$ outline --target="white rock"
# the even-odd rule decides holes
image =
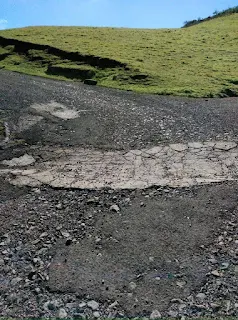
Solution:
[[[153,311],[150,316],[150,319],[158,319],[162,317],[160,312],[157,310],[153,310]]]
[[[114,206],[113,204],[110,208],[110,211],[119,212],[120,210],[119,206],[115,204]]]
[[[196,295],[196,299],[197,297],[200,301],[204,301],[206,297],[207,296],[203,293],[199,293]]]
[[[67,317],[67,311],[66,313],[65,309],[61,308],[60,310],[59,308],[58,314],[58,318],[63,319]]]
[[[94,311],[96,312],[93,312],[93,316],[96,318],[99,318],[100,317],[100,313],[98,311]]]
[[[87,301],[87,306],[93,310],[98,310],[99,308],[99,303],[95,302],[97,301],[92,300],[88,302]]]

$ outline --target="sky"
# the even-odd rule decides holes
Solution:
[[[216,10],[220,11],[238,5],[238,0],[0,0],[0,29],[4,29],[21,27],[42,25],[95,26],[139,28],[174,28],[181,27],[184,21],[207,17]]]

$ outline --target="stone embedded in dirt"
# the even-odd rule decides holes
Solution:
[[[151,314],[150,315],[150,319],[157,319],[162,318],[162,317],[161,313],[157,310],[153,310]]]
[[[217,264],[219,262],[214,258],[210,258],[212,259],[208,259],[209,262],[213,264]]]
[[[230,264],[228,263],[230,262],[225,262],[221,264],[221,269],[224,270],[228,269]]]
[[[197,297],[200,301],[204,301],[206,297],[207,296],[203,293],[199,293],[196,295],[196,299]]]
[[[215,276],[216,277],[220,277],[223,275],[217,270],[213,270],[212,272],[211,270],[211,275]]]
[[[30,155],[26,154],[18,158],[14,158],[10,160],[5,160],[1,162],[2,164],[11,167],[20,166],[27,166],[32,164],[35,163],[36,160]]]
[[[184,281],[176,281],[176,285],[181,288],[183,288],[186,284],[186,282]]]
[[[17,277],[15,279],[14,277],[11,281],[11,285],[14,286],[23,280],[21,279],[23,278]]]
[[[66,309],[60,308],[57,314],[57,316],[59,319],[63,319],[67,317],[68,315],[66,311],[64,310]]]
[[[98,310],[99,308],[99,303],[95,302],[97,301],[92,300],[88,302],[87,301],[87,306],[93,310]]]
[[[178,312],[173,310],[171,310],[168,312],[168,316],[172,318],[177,318],[178,314]]]
[[[100,317],[100,313],[98,311],[94,311],[96,312],[93,312],[93,316],[96,318],[99,318]]]
[[[110,211],[116,212],[120,212],[120,209],[118,205],[113,205],[110,207]]]
[[[51,300],[53,301],[48,301],[44,303],[43,308],[46,311],[51,311],[55,310],[60,306],[60,302],[57,300]]]
[[[67,232],[61,231],[62,236],[65,238],[69,238],[70,236],[71,235]]]

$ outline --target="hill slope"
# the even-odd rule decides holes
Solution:
[[[98,80],[100,85],[124,89],[161,94],[171,94],[184,96],[203,97],[223,96],[228,95],[233,96],[238,95],[238,14],[233,14],[202,23],[191,28],[175,29],[159,29],[155,30],[143,29],[91,28],[81,27],[32,27],[0,31],[0,66],[12,70],[49,77],[81,79],[92,77]]]

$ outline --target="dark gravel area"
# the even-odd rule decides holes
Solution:
[[[48,103],[52,100],[70,107],[83,111],[79,119],[64,121],[54,121],[50,119],[46,119],[37,125],[19,135],[18,138],[23,138],[30,144],[35,143],[69,145],[92,146],[97,148],[118,149],[139,148],[150,145],[154,145],[161,141],[166,142],[199,141],[212,139],[217,140],[236,140],[238,133],[238,98],[208,99],[200,99],[158,96],[154,95],[135,94],[130,92],[115,90],[99,87],[92,87],[77,83],[56,81],[0,70],[0,118],[6,117],[12,124],[13,129],[18,117],[28,112],[28,107],[34,103]]]
[[[229,315],[238,316],[237,292],[238,278],[237,196],[238,188],[237,183],[224,183],[215,185],[180,189],[160,188],[138,191],[119,191],[55,190],[46,188],[32,189],[0,204],[1,221],[0,230],[1,239],[0,246],[0,316],[32,317],[48,317],[59,316],[63,318],[76,319],[88,316],[95,318],[102,316],[111,318],[116,317],[141,315],[152,318],[157,315],[176,317],[189,316],[188,317]],[[111,260],[103,260],[96,270],[85,267],[84,263],[90,260],[95,252],[109,253],[113,248],[110,242],[105,242],[111,233],[112,239],[116,235],[122,239],[112,255],[110,271],[115,270],[117,275],[119,265],[113,263],[118,254],[123,253],[125,242],[123,235],[128,236],[129,251],[121,257],[127,270],[122,291],[118,290],[112,291],[112,295],[107,295],[104,281],[99,283],[101,270],[109,265]],[[136,257],[151,252],[152,256],[145,269],[145,260],[137,261]],[[110,290],[120,279],[115,278],[105,278]],[[153,226],[150,236],[149,230],[144,231],[142,224]],[[151,246],[151,240],[158,231],[156,246]],[[132,281],[130,277],[131,273],[139,275]],[[122,225],[128,214],[130,218],[127,224]],[[136,223],[136,211],[140,218]],[[135,245],[135,251],[132,250],[131,245]],[[186,235],[186,228],[191,228]],[[89,286],[90,279],[94,281]]]

